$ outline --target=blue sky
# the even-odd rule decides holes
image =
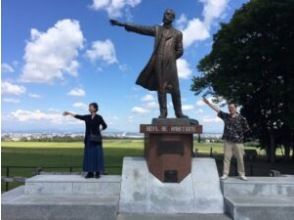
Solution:
[[[171,8],[176,11],[177,17],[174,26],[183,32],[184,38],[185,53],[178,63],[184,113],[199,120],[204,127],[204,132],[222,132],[223,123],[217,118],[215,113],[202,103],[201,98],[194,95],[190,90],[192,76],[200,74],[196,68],[197,62],[211,50],[213,34],[219,29],[219,23],[229,21],[234,11],[247,1],[241,0],[114,0],[28,0],[24,1],[14,0],[2,0],[2,65],[1,72],[2,131],[54,130],[58,131],[83,130],[83,125],[78,121],[61,115],[64,110],[70,111],[81,114],[87,114],[87,104],[94,101],[100,105],[99,113],[104,117],[109,126],[109,131],[138,131],[139,123],[150,123],[152,118],[159,115],[156,97],[156,93],[148,91],[136,85],[135,81],[138,75],[150,57],[153,46],[153,38],[128,32],[122,28],[110,26],[108,20],[110,18],[146,25],[156,25],[161,23],[162,15],[165,8]],[[169,98],[169,117],[174,117],[174,112]]]

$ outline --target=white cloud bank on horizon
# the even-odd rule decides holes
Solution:
[[[81,124],[81,121],[80,121],[68,116],[63,116],[62,113],[54,112],[49,112],[51,111],[46,112],[38,110],[31,110],[17,109],[16,111],[12,112],[8,115],[5,116],[5,119],[22,122],[31,122],[44,121],[44,126],[46,123],[57,124]]]
[[[58,21],[54,26],[50,28],[45,32],[41,32],[36,29],[31,29],[31,38],[27,43],[25,49],[25,54],[24,56],[25,64],[22,71],[21,78],[22,82],[43,83],[52,83],[57,80],[63,79],[65,74],[66,73],[72,76],[77,76],[77,70],[79,66],[77,59],[79,49],[82,49],[84,40],[83,34],[80,28],[79,22],[75,20],[65,19]]]

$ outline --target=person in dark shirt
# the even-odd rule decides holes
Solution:
[[[84,151],[83,166],[83,170],[88,173],[84,178],[93,178],[95,173],[95,178],[99,178],[100,174],[104,174],[104,158],[102,145],[102,141],[101,130],[104,130],[108,127],[103,118],[103,117],[97,114],[98,108],[98,103],[89,103],[89,110],[90,114],[84,115],[78,115],[67,111],[63,113],[64,116],[69,115],[73,116],[74,118],[79,119],[85,121],[86,128],[85,132],[84,143],[85,144]]]
[[[224,155],[223,176],[220,178],[223,180],[227,179],[229,174],[230,169],[230,165],[231,159],[234,153],[237,160],[238,172],[241,180],[247,180],[245,175],[244,162],[244,134],[249,131],[249,127],[246,118],[239,114],[237,111],[236,105],[233,103],[229,103],[228,107],[229,113],[222,112],[217,106],[212,105],[206,98],[203,98],[203,101],[210,107],[217,112],[219,117],[224,121],[224,130],[222,138],[224,141]]]

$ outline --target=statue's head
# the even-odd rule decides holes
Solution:
[[[166,24],[171,24],[174,20],[176,16],[175,12],[171,9],[166,9],[163,16],[163,23]]]

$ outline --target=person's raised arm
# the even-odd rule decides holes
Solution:
[[[63,113],[63,116],[68,116],[69,115],[73,117],[81,120],[85,120],[85,116],[76,114],[66,111]]]
[[[220,112],[220,109],[216,106],[209,102],[209,100],[204,97],[203,98],[204,103],[205,103],[211,108],[218,113]]]
[[[131,24],[122,22],[119,21],[114,19],[110,19],[110,24],[114,26],[120,26],[124,27],[127,31],[131,31],[137,33],[145,35],[154,36],[155,36],[156,29],[155,26],[147,26]]]

